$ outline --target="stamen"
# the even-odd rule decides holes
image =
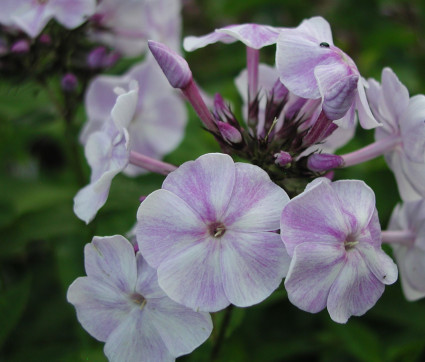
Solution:
[[[355,245],[359,243],[358,241],[346,241],[345,240],[344,245],[346,251],[353,249]]]

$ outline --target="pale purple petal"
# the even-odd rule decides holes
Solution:
[[[330,136],[325,139],[324,144],[325,149],[329,147],[334,150],[341,147],[353,138],[357,124],[355,109],[355,101],[353,103],[347,112],[343,117],[333,122],[339,126]]]
[[[210,315],[204,312],[197,312],[173,301],[167,297],[149,300],[146,306],[146,312],[153,324],[155,329],[163,341],[165,345],[171,354],[176,357],[190,353],[207,339],[211,333],[213,327]]]
[[[267,232],[246,233],[227,230],[221,239],[221,266],[224,290],[227,297],[231,303],[240,307],[246,307],[260,302],[265,299],[279,286],[289,267],[290,259],[280,238],[279,234]]]
[[[166,297],[165,292],[159,287],[156,269],[152,268],[147,262],[140,252],[137,252],[136,256],[137,270],[137,280],[135,288],[135,292],[139,293],[141,295],[146,299],[153,299]]]
[[[7,26],[11,26],[14,25],[14,21],[12,17],[12,14],[23,5],[29,1],[30,0],[4,0],[0,1],[0,23]]]
[[[265,171],[256,166],[244,163],[235,163],[236,172],[235,185],[228,207],[221,220],[229,230],[235,230],[247,232],[260,231],[273,231],[279,229],[280,216],[283,208],[289,201],[289,197],[284,190],[272,182]]]
[[[137,271],[136,262],[134,254],[134,249],[130,242],[121,235],[106,237],[94,237],[91,243],[87,244],[84,249],[85,257],[85,269],[88,277],[99,280],[103,283],[114,287],[122,293],[132,293],[136,284],[137,276]]]
[[[189,245],[194,245],[198,240],[203,239],[207,236],[207,227],[198,214],[183,200],[168,190],[161,189],[154,192],[147,197],[140,206],[137,213],[137,237],[139,249],[150,265],[156,268],[169,256],[184,249]]]
[[[409,99],[410,100],[407,107],[403,109],[403,113],[399,119],[401,135],[403,140],[403,147],[409,159],[414,162],[420,162],[425,165],[425,95],[417,95]]]
[[[342,181],[338,181],[331,183],[332,188],[334,189],[340,202],[340,206],[350,223],[352,232],[354,234],[360,233],[362,229],[366,228],[369,224],[375,209],[375,195],[371,188],[362,181],[356,180],[344,180]],[[380,232],[379,223],[378,225],[378,235]]]
[[[334,245],[326,243],[316,242],[313,238],[310,242],[302,243],[296,247],[293,256],[291,263],[285,282],[285,287],[288,293],[288,297],[292,304],[303,310],[313,313],[317,313],[326,307],[329,292],[331,287],[344,265],[345,261],[345,251],[342,245]]]
[[[340,208],[340,202],[335,192],[328,181],[322,178],[316,181],[315,186],[310,187],[303,193],[290,200],[288,204],[284,207],[281,218],[281,237],[287,249],[289,255],[292,256],[296,247],[302,243],[311,241],[338,245],[342,244],[349,232],[349,224]]]
[[[118,129],[127,128],[134,117],[138,101],[138,84],[133,80],[130,84],[130,89],[129,91],[119,95],[116,100],[115,104],[111,111],[111,117]]]
[[[194,244],[164,260],[158,267],[158,279],[160,287],[166,292],[169,297],[177,302],[195,310],[214,312],[226,308],[230,303],[224,291],[220,257],[221,244],[220,239],[209,238]]]
[[[96,0],[49,0],[50,4],[49,5],[52,9],[54,16],[58,21],[60,23],[70,30],[77,27],[87,20],[90,16],[94,14],[96,4]]]
[[[232,194],[235,183],[235,165],[231,157],[225,154],[213,153],[201,156],[197,160],[187,162],[182,165],[175,171],[168,175],[163,184],[162,188],[172,192],[187,202],[193,210],[197,212],[205,222],[214,222],[220,219],[224,213],[229,203],[229,196]]]
[[[312,36],[316,39],[322,42],[326,42],[331,45],[333,45],[332,32],[329,24],[324,18],[319,16],[316,16],[311,18],[303,20],[301,24],[295,29],[306,33]]]
[[[359,252],[354,248],[348,251],[345,263],[329,292],[327,306],[330,315],[333,321],[340,323],[346,323],[352,315],[360,316],[373,307],[382,294],[384,290],[385,285],[379,280],[375,276],[368,267]]]
[[[363,129],[371,129],[380,126],[380,124],[374,117],[367,101],[366,94],[363,83],[363,78],[358,83],[357,93],[355,102],[358,113],[359,122]]]
[[[237,41],[237,39],[230,35],[224,33],[214,32],[213,32],[206,35],[197,37],[195,36],[189,36],[184,38],[183,45],[184,50],[189,52],[206,46],[218,42],[227,43],[232,43]]]
[[[240,25],[233,25],[223,28],[215,30],[218,33],[222,33],[227,34],[235,38],[243,43],[247,46],[255,49],[259,49],[265,46],[275,44],[279,35],[280,30],[276,28],[270,26],[257,24],[242,24]]]
[[[89,334],[101,341],[105,342],[113,330],[125,320],[132,307],[130,300],[119,290],[112,285],[87,277],[80,277],[75,280],[68,289],[67,295],[67,299],[69,303],[73,304],[76,309],[78,321]]]
[[[135,307],[127,317],[110,335],[105,345],[104,350],[105,354],[110,361],[144,361],[149,362],[165,361],[173,362],[176,356],[171,355],[161,337],[154,326],[154,322],[149,314],[137,307]]]
[[[41,32],[48,22],[54,15],[51,8],[47,4],[37,4],[35,5],[27,1],[26,4],[21,6],[17,11],[13,13],[13,19],[17,26],[29,35],[30,37],[35,38]]]
[[[386,110],[390,116],[388,119],[396,119],[400,117],[408,106],[409,102],[409,93],[406,87],[400,82],[398,78],[393,71],[389,68],[383,68],[381,79],[382,83],[382,88],[381,88],[383,99],[383,103],[385,104]]]

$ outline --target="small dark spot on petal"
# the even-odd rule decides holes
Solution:
[[[329,43],[325,42],[321,42],[320,45],[320,47],[329,48],[330,47]]]

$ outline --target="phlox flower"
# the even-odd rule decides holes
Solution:
[[[363,181],[351,180],[339,181],[332,183],[327,178],[319,178],[309,184],[304,192],[294,198],[284,207],[281,218],[281,236],[289,254],[292,259],[285,282],[289,300],[300,309],[313,313],[317,313],[327,307],[332,320],[345,324],[351,315],[361,316],[374,305],[383,293],[385,285],[394,283],[397,278],[397,267],[381,248],[381,232],[373,192]]]
[[[417,95],[409,98],[408,90],[399,80],[390,68],[385,68],[382,72],[382,84],[370,78],[367,96],[374,114],[383,126],[375,130],[376,144],[387,145],[382,151],[389,166],[396,178],[400,194],[403,200],[408,201],[418,200],[425,197],[425,95]]]
[[[144,53],[147,49],[147,40],[152,39],[166,44],[174,50],[179,51],[181,38],[181,0],[103,0],[98,3],[93,19],[96,25],[90,34],[92,38],[109,46],[127,56],[136,56]]]
[[[363,128],[370,129],[379,125],[373,116],[367,102],[365,91],[365,83],[352,59],[333,44],[331,29],[327,21],[321,17],[313,17],[302,22],[297,28],[281,30],[277,43],[276,64],[282,83],[297,96],[312,99],[321,99],[323,110],[328,118],[335,121],[339,125],[344,127],[353,126],[355,119],[355,110],[357,109],[360,123]]]
[[[6,25],[15,26],[27,33],[32,38],[37,37],[50,20],[53,18],[68,29],[72,29],[77,27],[87,20],[94,12],[96,4],[96,0],[2,0],[0,3],[0,22]]]
[[[157,269],[159,285],[170,298],[195,310],[208,311],[218,311],[232,304],[243,307],[249,306],[260,302],[270,295],[279,285],[286,273],[289,262],[287,253],[278,233],[280,212],[289,199],[284,190],[273,183],[265,171],[256,166],[244,163],[234,163],[230,156],[223,154],[206,154],[193,161],[186,162],[166,177],[161,189],[150,194],[140,205],[137,215],[138,223],[136,232],[139,249],[151,266]]]
[[[89,87],[86,94],[85,103],[88,120],[79,139],[85,144],[92,133],[100,130],[108,119],[116,99],[116,95],[114,91],[115,87],[125,87],[132,79],[138,83],[138,90],[137,104],[133,115],[126,127],[131,139],[129,149],[155,159],[159,159],[176,148],[183,138],[187,117],[187,112],[183,101],[174,90],[170,88],[168,83],[158,66],[151,57],[135,66],[122,76],[109,76],[103,75],[96,77]],[[124,171],[127,175],[137,175],[147,171],[133,165],[127,165]]]
[[[105,203],[107,199],[112,179],[127,167],[130,158],[129,139],[127,128],[134,116],[137,104],[138,94],[137,83],[130,83],[131,89],[127,92],[121,89],[122,94],[115,96],[116,100],[114,105],[108,116],[100,129],[90,134],[85,145],[85,155],[92,170],[90,183],[79,191],[74,199],[74,211],[76,215],[87,223],[93,219],[97,212]]]
[[[400,271],[401,284],[405,297],[410,301],[414,301],[419,299],[425,297],[425,201],[423,199],[418,201],[407,202],[397,205],[392,214],[388,228],[388,231],[383,231],[383,242],[390,243]]]
[[[210,314],[197,312],[178,304],[167,297],[158,285],[156,271],[147,264],[140,253],[135,253],[131,243],[120,235],[107,237],[96,237],[84,248],[86,277],[78,277],[68,289],[67,299],[76,309],[78,320],[86,331],[99,341],[105,342],[104,351],[109,360],[118,362],[147,361],[174,361],[176,357],[190,353],[207,339],[213,329]]]

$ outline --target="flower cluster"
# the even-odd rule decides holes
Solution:
[[[88,121],[79,134],[91,172],[90,182],[74,197],[74,213],[88,224],[106,202],[113,178],[121,172],[132,178],[151,171],[165,176],[162,187],[141,199],[132,243],[119,235],[95,238],[84,248],[86,277],[79,277],[68,289],[67,300],[75,306],[79,322],[94,338],[105,343],[104,352],[111,361],[170,361],[195,349],[211,336],[213,325],[209,314],[235,307],[249,307],[265,300],[282,284],[292,305],[314,314],[326,308],[333,322],[346,323],[350,317],[363,315],[377,303],[387,285],[395,283],[400,272],[403,290],[408,301],[425,297],[425,245],[423,240],[425,213],[425,95],[412,96],[390,68],[383,69],[381,82],[363,78],[353,60],[334,44],[329,23],[321,17],[306,19],[295,29],[255,24],[230,25],[203,36],[190,36],[183,40],[183,48],[189,52],[219,42],[227,44],[239,41],[246,47],[246,66],[234,80],[243,104],[241,121],[220,93],[207,101],[180,52],[181,2],[172,0],[121,1],[7,0],[0,5],[0,23],[6,35],[0,39],[0,71],[29,65],[27,55],[53,54],[67,45],[57,45],[54,37],[58,29],[69,32],[75,50],[63,59],[52,56],[50,65],[38,68],[38,80],[45,86],[52,68],[65,70],[60,82],[66,105],[64,112],[67,122],[75,112],[75,103],[84,99]],[[403,201],[394,211],[388,230],[382,232],[373,190],[361,180],[332,180],[338,168],[360,164],[383,154],[394,175]],[[208,153],[177,166],[161,160],[183,140],[187,117],[184,99],[190,103],[206,130],[214,136],[222,153]],[[353,137],[357,124],[367,130],[374,129],[376,142],[343,156],[335,152]],[[121,76],[105,75],[95,76],[123,56],[141,55],[148,47],[151,53]],[[260,50],[268,45],[276,47],[275,65],[260,64]],[[382,248],[382,242],[392,246],[397,266]],[[72,95],[81,83],[80,93]]]

